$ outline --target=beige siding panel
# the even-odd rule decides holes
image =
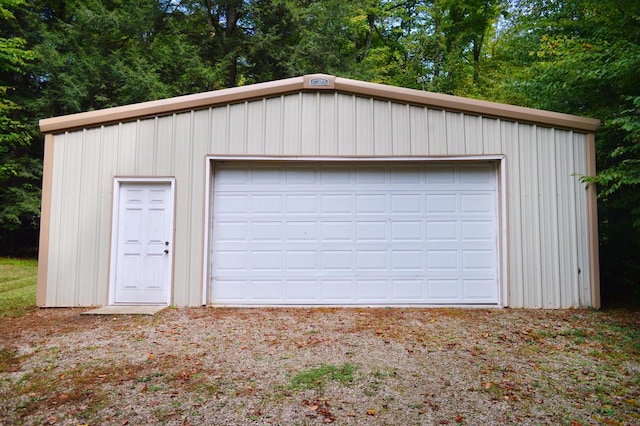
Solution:
[[[465,138],[464,115],[460,113],[450,112],[445,112],[446,120],[447,135],[446,144],[446,154],[451,155],[465,155]]]
[[[560,266],[560,281],[559,286],[561,307],[578,307],[580,302],[578,291],[577,262],[576,223],[574,219],[576,215],[575,200],[574,194],[576,189],[577,178],[571,175],[573,168],[573,149],[572,132],[558,131],[556,135],[555,154],[557,159],[556,166],[556,172],[558,188],[558,247]]]
[[[465,149],[464,153],[467,155],[480,155],[484,153],[483,148],[483,119],[478,116],[464,115],[464,129]]]
[[[320,114],[319,105],[319,93],[304,93],[301,98],[302,104],[300,120],[300,153],[303,155],[318,155],[319,151],[319,121],[318,119]]]
[[[361,155],[370,156],[375,154],[374,137],[372,124],[374,119],[373,108],[374,101],[375,100],[357,97],[355,100],[356,116],[355,122],[356,126],[356,154]]]
[[[301,100],[301,94],[297,94],[283,97],[283,114],[282,129],[283,133],[282,152],[285,155],[300,155],[300,122]]]
[[[588,218],[587,207],[588,205],[586,185],[581,183],[576,185],[575,189],[576,211],[577,239],[577,249],[579,274],[578,275],[578,283],[581,306],[591,306],[591,297],[589,269],[589,249]],[[584,135],[575,134],[573,142],[574,146],[574,168],[573,173],[579,175],[587,175],[586,162],[586,141]]]
[[[77,248],[78,246],[78,260],[76,266],[76,284],[74,305],[97,305],[96,295],[98,278],[96,273],[97,263],[97,249],[99,245],[95,243],[100,240],[100,227],[99,227],[101,211],[99,209],[100,201],[100,147],[102,128],[94,128],[83,132],[82,149],[82,159],[79,167],[80,178],[77,183],[80,187]],[[95,283],[89,286],[85,283]]]
[[[373,151],[375,155],[386,156],[392,156],[394,151],[393,146],[395,142],[392,135],[393,126],[397,124],[392,122],[392,103],[384,101],[373,101],[373,123]]]
[[[116,170],[116,175],[121,176],[131,176],[136,174],[136,170],[137,158],[136,160],[137,132],[138,122],[121,123],[119,126],[118,151],[118,157]]]
[[[518,141],[519,128],[517,123],[503,121],[501,133],[505,141],[504,146],[504,153],[506,157],[507,177],[507,224],[509,267],[508,287],[509,291],[509,305],[513,307],[524,307],[523,254],[522,215],[523,206],[521,196],[521,166],[520,145]]]
[[[554,129],[537,127],[537,133],[539,166],[538,177],[540,207],[539,216],[540,221],[541,255],[541,280],[540,285],[542,292],[541,306],[545,308],[552,308],[560,305],[560,279],[558,243],[557,190],[555,144],[555,133]]]
[[[508,140],[503,141],[501,133],[501,120],[490,118],[482,118],[482,143],[483,141],[482,153],[487,155],[496,154],[503,154],[503,143],[513,143]]]
[[[338,132],[338,155],[345,156],[352,156],[357,154],[356,146],[356,111],[355,104],[357,99],[353,96],[344,95],[338,94],[338,114],[337,118]]]
[[[318,154],[324,156],[334,156],[338,155],[338,131],[337,126],[338,122],[337,117],[338,94],[319,93],[319,113],[318,117],[319,145],[319,149]]]
[[[283,130],[282,126],[283,122],[283,107],[284,101],[283,97],[279,97],[275,98],[266,99],[265,110],[265,153],[269,155],[282,155],[282,150]]]
[[[411,130],[411,108],[409,105],[393,103],[391,106],[391,115],[392,135],[393,147],[392,154],[398,156],[407,156],[411,155],[411,143],[412,139]]]
[[[47,272],[47,279],[45,297],[45,306],[56,306],[58,289],[60,278],[60,265],[63,260],[60,244],[62,235],[61,231],[61,219],[64,215],[63,208],[65,203],[62,203],[63,195],[63,182],[65,166],[65,148],[68,137],[68,134],[59,134],[54,137],[53,146],[54,153],[53,158],[53,169],[51,187],[51,208],[50,225],[51,229],[49,241],[49,260]],[[63,256],[67,256],[66,252]]]
[[[174,285],[174,303],[178,305],[187,305],[189,301],[189,289],[192,279],[199,279],[191,275],[189,260],[192,256],[199,257],[199,252],[192,253],[190,225],[193,205],[193,199],[191,187],[193,183],[191,176],[193,164],[193,139],[191,134],[192,124],[192,114],[188,113],[176,114],[175,124],[177,136],[175,140],[176,148],[174,160],[174,172],[176,179],[175,218],[174,253]]]
[[[411,143],[410,152],[412,155],[421,156],[429,154],[429,141],[428,118],[428,112],[427,108],[413,106],[409,106],[410,118],[410,125]]]
[[[529,125],[519,125],[519,136],[521,152],[520,171],[521,169],[522,209],[521,213],[523,236],[523,265],[525,294],[524,295],[524,304],[528,307],[542,307],[540,234],[539,193],[538,175],[540,167],[537,152],[536,127]]]
[[[152,119],[146,119],[138,121],[138,133],[136,147],[136,174],[143,176],[151,176],[154,172],[154,161],[156,157],[155,151],[156,149],[156,118]]]
[[[228,109],[226,105],[222,107],[216,107],[211,109],[211,125],[212,129],[211,131],[212,137],[210,143],[209,154],[226,154],[229,152],[228,135]]]
[[[59,238],[59,251],[65,255],[58,264],[58,278],[55,304],[61,306],[72,306],[76,304],[76,292],[78,284],[77,270],[79,261],[78,240],[80,230],[78,226],[80,218],[80,169],[82,165],[83,141],[83,131],[77,131],[67,135],[63,148],[63,155],[65,159],[61,182],[62,192],[57,200],[58,206],[63,212],[59,218],[60,233]]]
[[[434,156],[443,155],[447,155],[448,150],[447,147],[447,136],[446,111],[441,110],[428,109],[428,133],[429,149],[428,154]]]
[[[205,157],[208,152],[208,147],[211,139],[210,110],[206,109],[193,112],[193,158],[192,156],[193,164],[193,168],[197,170],[203,169],[205,166]]]
[[[247,131],[247,154],[252,155],[260,155],[264,153],[265,115],[265,100],[247,102],[247,114],[245,119]]]
[[[154,173],[159,176],[170,176],[173,174],[172,167],[172,160],[174,155],[175,145],[173,142],[174,131],[173,126],[174,115],[167,116],[159,117],[156,120],[156,126],[157,130],[156,135],[156,146],[154,168]]]
[[[114,169],[117,162],[118,154],[118,147],[119,125],[104,126],[101,133],[100,159],[101,157],[100,172],[98,190],[100,191],[99,208],[100,215],[98,219],[98,238],[96,242],[97,252],[98,278],[96,282],[97,288],[96,300],[95,305],[106,305],[108,302],[108,290],[111,248],[111,236],[113,201],[113,185]]]
[[[229,150],[229,154],[242,155],[246,153],[247,124],[246,120],[247,106],[246,103],[230,105],[228,111],[229,115],[228,118]]]

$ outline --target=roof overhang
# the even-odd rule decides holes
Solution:
[[[262,98],[303,91],[332,91],[440,109],[515,121],[574,130],[590,133],[594,133],[601,122],[596,119],[472,99],[360,81],[321,74],[314,74],[298,77],[184,96],[50,118],[40,120],[40,128],[43,133],[55,133],[73,129],[99,126],[116,122],[129,121],[152,116],[163,115]]]

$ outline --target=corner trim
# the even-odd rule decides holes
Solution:
[[[601,308],[600,278],[599,257],[598,213],[597,210],[597,190],[594,184],[588,184],[587,189],[588,235],[589,243],[588,253],[589,259],[590,283],[591,306],[595,308]],[[597,174],[596,161],[595,134],[589,133],[586,138],[586,162],[587,176],[594,176]]]
[[[51,224],[51,212],[53,176],[54,144],[54,136],[51,134],[46,134],[44,141],[44,153],[41,202],[39,247],[38,256],[38,273],[36,295],[36,306],[43,307],[47,305],[47,281],[49,250],[49,243]]]

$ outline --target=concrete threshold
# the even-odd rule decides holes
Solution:
[[[95,309],[81,313],[84,315],[155,315],[168,307],[169,306],[147,305],[124,305],[120,306],[105,306]]]

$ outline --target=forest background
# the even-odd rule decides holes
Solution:
[[[603,121],[596,138],[598,176],[582,178],[585,183],[598,185],[602,297],[604,306],[640,306],[640,64],[640,1],[634,0],[126,0],[0,0],[0,254],[13,256],[36,255],[37,249],[41,188],[43,137],[38,130],[38,119],[320,72],[368,81],[592,117]]]

